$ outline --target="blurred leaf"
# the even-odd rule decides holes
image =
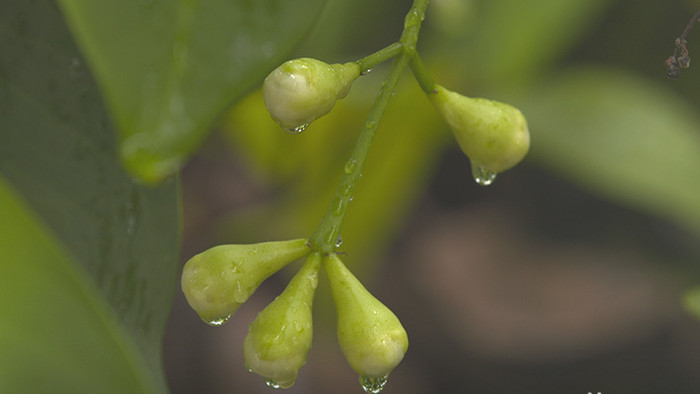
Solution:
[[[696,286],[685,291],[682,299],[684,307],[687,313],[688,313],[696,319],[700,319],[700,287]]]
[[[0,316],[0,392],[7,393],[134,393],[153,393],[159,391],[134,347],[85,274],[65,251],[8,188],[0,176],[0,237],[3,241],[0,254]]]
[[[443,48],[450,63],[462,77],[467,76],[471,82],[491,88],[495,85],[506,84],[542,71],[542,67],[559,55],[592,24],[611,0],[545,0],[525,2],[518,0],[481,0],[474,2],[470,12],[474,14],[468,19],[474,23],[464,30],[462,36],[454,37],[452,45]]]
[[[233,101],[257,83],[286,56],[309,28],[325,2],[321,0],[294,2],[278,0],[212,0],[208,1],[122,0],[61,0],[60,4],[101,88],[108,107],[119,131],[121,156],[129,170],[144,182],[156,182],[174,173],[201,143],[215,118]]]
[[[174,179],[158,188],[147,188],[137,184],[123,171],[115,151],[114,135],[96,88],[54,2],[14,0],[0,3],[0,166],[0,172],[50,228],[57,238],[74,258],[69,262],[79,265],[69,269],[87,272],[92,283],[81,284],[86,288],[99,288],[101,299],[92,300],[95,309],[109,303],[111,311],[98,312],[103,314],[116,313],[123,330],[128,332],[137,346],[143,363],[151,368],[152,379],[164,391],[160,350],[163,331],[170,307],[178,270],[179,218],[178,187]],[[57,331],[70,332],[78,324],[68,314],[63,318],[43,321]],[[113,354],[105,354],[94,360],[90,367],[109,369]],[[53,373],[48,368],[24,371],[34,378]],[[60,354],[69,348],[58,347],[52,357],[70,359],[70,354]],[[6,253],[13,244],[2,241],[0,247]],[[56,383],[54,392],[71,390]],[[3,315],[2,322],[15,325],[11,318]],[[24,281],[21,285],[31,289],[35,284]],[[57,287],[74,285],[63,280]],[[61,315],[64,311],[56,309],[51,316]],[[3,220],[2,225],[12,227],[12,222]],[[92,379],[86,370],[86,383]]]
[[[522,107],[530,123],[532,138],[531,157],[550,169],[604,196],[655,214],[664,216],[691,228],[700,234],[700,119],[696,110],[668,89],[632,75],[628,72],[596,69],[579,69],[552,80],[548,87],[533,92]]]

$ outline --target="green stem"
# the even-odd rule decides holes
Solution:
[[[412,57],[410,65],[414,75],[422,90],[427,94],[436,93],[437,86],[428,73],[423,64],[421,60],[419,55],[417,53]]]
[[[361,59],[359,59],[356,63],[360,66],[362,75],[368,72],[377,65],[391,58],[395,57],[401,53],[403,45],[399,42],[396,42],[380,50]]]
[[[349,160],[345,164],[343,175],[336,189],[335,195],[325,214],[309,241],[312,249],[325,253],[330,253],[336,250],[336,244],[348,205],[352,198],[354,189],[361,176],[363,166],[378,126],[399,81],[401,74],[416,54],[415,48],[428,0],[414,0],[412,7],[406,16],[403,31],[399,42],[361,60],[371,59],[360,64],[368,65],[392,52],[401,48],[401,54],[394,58],[388,74],[369,112]]]

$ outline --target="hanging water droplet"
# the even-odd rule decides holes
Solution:
[[[385,386],[387,382],[387,375],[382,377],[374,377],[376,378],[368,377],[360,377],[359,379],[361,384],[364,391],[368,393],[376,394],[381,392]]]
[[[231,316],[232,315],[229,315],[222,318],[214,319],[206,321],[206,323],[212,326],[219,326],[223,325],[226,321],[228,321]]]
[[[300,133],[304,131],[309,125],[310,124],[306,123],[293,128],[290,128],[284,130],[291,135],[295,135]]]
[[[487,186],[493,183],[496,177],[497,173],[496,173],[485,168],[480,166],[472,166],[472,175],[474,179],[479,185],[483,186]]]
[[[278,383],[271,379],[267,378],[265,380],[266,385],[271,388],[275,389],[279,389],[281,387]]]
[[[336,240],[335,245],[336,248],[341,246],[343,244],[343,240],[341,236],[339,234]]]
[[[357,160],[354,158],[350,159],[345,163],[344,169],[344,172],[349,175],[350,174],[355,171],[357,164]]]
[[[366,75],[372,71],[372,69],[368,69],[363,71],[362,70],[361,75]]]

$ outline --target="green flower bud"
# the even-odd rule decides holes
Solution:
[[[260,312],[249,327],[249,332],[245,338],[243,345],[245,363],[249,370],[263,376],[268,384],[273,387],[287,388],[292,386],[296,380],[299,369],[305,364],[308,352],[311,346],[313,330],[312,323],[312,307],[315,290],[317,286],[321,259],[317,252],[308,257],[300,271],[295,275],[281,295]]]
[[[514,166],[523,159],[529,149],[530,138],[526,120],[519,110],[507,104],[481,98],[470,98],[448,90],[438,85],[434,94],[429,94],[428,97],[451,128],[463,152],[469,157],[475,177],[480,176],[492,177],[482,184],[489,184],[495,175]]]
[[[336,100],[343,98],[347,94],[352,83],[360,74],[360,66],[356,63],[335,64],[331,65],[313,58],[300,58],[285,62],[269,74],[263,82],[263,98],[266,106],[272,118],[284,129],[291,133],[295,134],[304,130],[310,122],[330,112]]]
[[[383,385],[386,377],[401,361],[408,348],[408,338],[406,332],[397,317],[383,304],[368,292],[355,276],[347,269],[337,255],[333,254],[324,259],[324,266],[329,279],[337,312],[337,334],[341,348],[349,364],[359,375],[364,386],[379,383]]]
[[[221,325],[246,301],[263,281],[289,263],[310,253],[306,238],[296,240],[269,242],[245,245],[222,245],[211,248],[191,258],[184,266],[181,281],[181,287],[190,305],[206,323],[213,325]]]

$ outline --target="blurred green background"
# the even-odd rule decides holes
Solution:
[[[479,187],[471,178],[468,160],[407,71],[381,124],[341,232],[344,263],[403,321],[411,343],[405,359],[391,375],[385,393],[578,394],[696,393],[700,384],[700,140],[700,70],[694,65],[673,82],[665,77],[664,60],[673,53],[673,43],[700,4],[690,0],[431,0],[418,44],[422,59],[437,83],[466,95],[493,98],[518,106],[529,120],[532,148],[524,163],[498,176],[493,186]],[[384,64],[356,81],[349,95],[300,135],[288,136],[268,116],[258,89],[265,75],[286,59],[308,55],[331,63],[356,60],[397,40],[411,1],[331,0],[205,1],[9,0],[0,4],[0,284],[0,392],[92,393],[99,384],[107,392],[238,393],[270,392],[260,377],[245,371],[241,342],[253,317],[282,290],[298,263],[270,278],[224,327],[206,326],[187,305],[178,285],[180,267],[192,255],[219,243],[245,243],[310,236],[323,214],[387,68]],[[335,339],[335,317],[326,281],[321,280],[315,303],[315,336],[309,359],[289,393],[355,393],[361,390]],[[688,35],[690,55],[700,54],[700,31]]]

